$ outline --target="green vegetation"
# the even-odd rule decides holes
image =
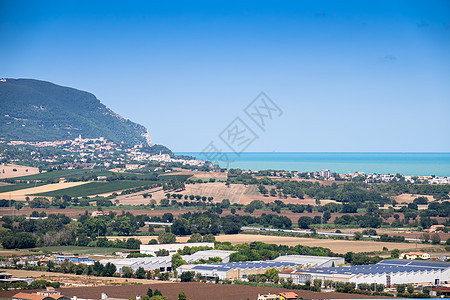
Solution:
[[[0,193],[8,192],[13,191],[30,188],[43,185],[45,183],[36,183],[32,182],[34,183],[20,183],[8,185],[0,186]]]
[[[82,185],[64,189],[43,193],[37,194],[41,196],[46,196],[53,197],[65,195],[72,197],[81,197],[86,196],[95,195],[133,188],[138,187],[146,186],[150,187],[156,183],[153,181],[127,180],[117,180],[119,181],[105,182],[91,182]]]
[[[71,88],[59,86],[48,82],[29,79],[9,79],[0,86],[0,110],[2,114],[0,118],[0,129],[1,137],[8,140],[45,141],[73,139],[79,135],[91,138],[103,137],[109,140],[117,142],[124,142],[128,144],[147,144],[143,135],[147,132],[145,127],[122,118],[110,110],[92,94]]]

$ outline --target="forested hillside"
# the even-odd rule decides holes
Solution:
[[[59,86],[49,82],[30,79],[8,79],[0,81],[0,138],[7,140],[42,141],[48,141],[70,139],[77,137],[81,134],[85,138],[97,138],[102,136],[109,140],[117,142],[124,142],[128,144],[151,144],[150,137],[145,127],[122,117],[114,112],[99,101],[93,94],[67,87]]]

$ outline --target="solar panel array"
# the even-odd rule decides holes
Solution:
[[[416,261],[408,260],[404,261],[398,260],[386,260],[374,265],[359,265],[343,267],[316,268],[305,270],[297,270],[298,272],[309,273],[337,274],[350,275],[380,274],[387,273],[414,272],[428,272],[433,271],[444,270],[450,267],[450,263],[429,262],[423,261]]]
[[[249,261],[247,262],[238,262],[220,263],[212,264],[198,265],[192,268],[194,270],[206,270],[227,271],[235,269],[257,269],[264,268],[262,269],[275,268],[284,268],[291,267],[291,268],[296,266],[296,264],[289,262],[265,261]]]

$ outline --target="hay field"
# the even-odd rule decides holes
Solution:
[[[382,251],[384,246],[390,250],[396,249],[403,250],[411,250],[415,249],[416,245],[412,243],[394,243],[371,241],[338,240],[326,239],[302,238],[298,237],[282,236],[259,235],[255,234],[243,234],[229,235],[224,234],[216,236],[216,241],[225,242],[230,242],[234,245],[236,244],[249,243],[257,241],[280,245],[295,246],[299,244],[307,246],[316,247],[314,246],[327,248],[336,253],[344,254],[350,251],[355,252],[365,252]],[[123,236],[119,237],[115,236],[106,237],[111,240],[120,239],[135,238],[141,240],[142,244],[147,244],[152,239],[157,239],[157,236]],[[440,248],[440,246],[420,244],[416,248],[421,249]],[[183,237],[177,237],[177,243],[186,243],[190,236],[185,236]]]
[[[304,238],[284,236],[254,235],[252,234],[239,234],[235,235],[222,235],[216,236],[216,240],[223,242],[227,241],[233,244],[248,243],[259,241],[266,243],[281,244],[283,245],[294,246],[299,244],[312,247],[315,246],[328,248],[334,252],[343,254],[350,251],[355,252],[363,252],[382,251],[383,247],[387,247],[389,250],[396,249],[402,250],[415,249],[415,244],[409,243],[392,243],[372,241],[362,241],[342,240],[322,239]],[[418,248],[432,248],[437,246],[431,245],[418,245]]]
[[[39,174],[39,169],[34,167],[25,166],[17,165],[0,165],[0,179],[11,178],[19,177],[29,175]]]
[[[393,198],[399,203],[412,203],[415,198],[422,197],[426,197],[428,200],[430,202],[434,200],[433,196],[429,195],[410,194],[401,194]]]
[[[26,200],[27,195],[36,195],[36,194],[48,192],[56,190],[68,188],[82,185],[88,182],[60,182],[62,183],[49,184],[41,186],[30,188],[13,191],[2,193],[0,193],[0,199],[9,199],[13,200],[24,201]]]

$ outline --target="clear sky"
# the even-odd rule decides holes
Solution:
[[[263,90],[283,111],[283,115],[269,123],[265,132],[252,127],[259,138],[248,147],[246,151],[357,151],[450,152],[450,1],[141,1],[0,1],[0,77],[41,79],[91,92],[105,104],[121,115],[147,127],[155,143],[163,144],[175,151],[200,151],[211,141],[237,116],[253,127],[242,110]]]

